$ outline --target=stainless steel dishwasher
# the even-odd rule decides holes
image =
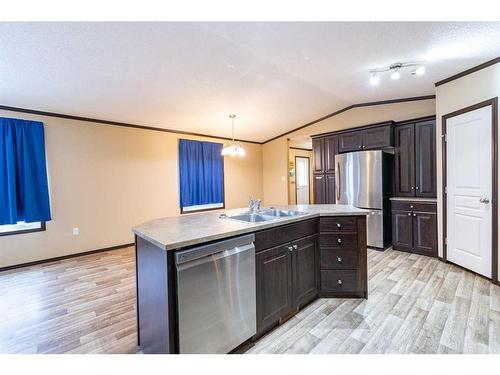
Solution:
[[[255,258],[254,235],[250,234],[178,252],[175,256],[177,283],[179,335],[179,347],[180,353],[227,353],[238,346],[256,333],[256,303]]]

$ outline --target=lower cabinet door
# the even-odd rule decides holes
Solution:
[[[293,255],[293,285],[294,307],[300,307],[315,299],[318,294],[318,257],[317,234],[294,242],[292,244],[294,250]]]
[[[292,312],[294,307],[293,298],[292,261],[293,249],[290,243],[275,247],[262,251],[256,254],[256,281],[257,331],[256,336],[260,336],[275,325],[279,320]]]
[[[329,204],[335,204],[336,202],[336,191],[335,180],[335,176],[336,175],[333,174],[329,175],[325,175],[326,191],[326,199],[324,203]]]
[[[413,217],[411,211],[398,211],[392,210],[392,222],[393,228],[392,232],[393,242],[393,248],[397,250],[408,251],[412,251],[413,245]]]
[[[313,193],[314,203],[317,204],[325,204],[326,202],[327,187],[326,182],[326,176],[324,175],[314,175],[313,178]]]
[[[434,213],[429,213],[417,212],[413,214],[413,251],[420,254],[437,257],[437,215]]]

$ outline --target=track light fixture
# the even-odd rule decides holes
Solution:
[[[369,70],[370,76],[370,85],[377,85],[380,80],[380,73],[382,73],[390,71],[391,73],[390,78],[393,80],[398,80],[401,76],[401,70],[408,68],[412,68],[411,75],[423,75],[425,72],[425,67],[421,63],[417,62],[406,62],[404,63],[395,63],[388,66]]]

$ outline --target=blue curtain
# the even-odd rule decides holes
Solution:
[[[0,225],[7,224],[14,224],[20,221],[30,222],[47,221],[51,219],[47,178],[44,135],[44,127],[42,122],[5,118],[0,118]]]
[[[196,141],[181,139],[179,143],[180,192],[180,200],[181,208],[197,205],[224,203],[223,169],[222,144],[209,142]]]

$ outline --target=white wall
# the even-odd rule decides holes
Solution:
[[[500,62],[489,67],[439,86],[436,89],[436,108],[437,122],[436,126],[437,138],[437,180],[438,202],[438,227],[439,255],[443,256],[443,231],[442,208],[442,188],[443,184],[442,177],[442,145],[441,140],[442,116],[455,111],[481,102],[496,97],[500,96]],[[499,260],[499,270],[500,268],[500,258]]]

